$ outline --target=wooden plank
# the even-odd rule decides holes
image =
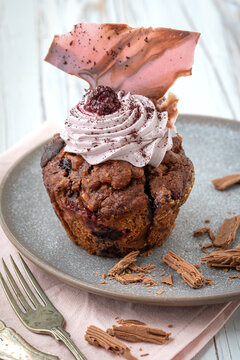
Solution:
[[[126,21],[133,26],[156,26],[171,27],[186,30],[200,31],[202,34],[199,44],[196,50],[195,62],[193,70],[193,76],[185,79],[178,79],[171,89],[180,97],[179,107],[179,111],[182,112],[202,114],[232,118],[240,118],[240,104],[238,94],[238,90],[239,82],[236,82],[236,76],[232,75],[232,54],[228,49],[229,39],[226,38],[221,15],[217,9],[214,1],[209,0],[207,4],[207,11],[201,0],[196,0],[193,2],[186,0],[172,0],[170,10],[169,3],[163,0],[159,0],[137,1],[137,7],[134,0],[122,1],[122,8],[118,0],[118,17],[113,18],[119,21]]]
[[[232,318],[230,318],[226,325],[224,327],[216,338],[216,341],[218,348],[222,348],[223,357],[221,358],[225,360],[225,358],[229,353],[230,359],[240,359],[240,309],[238,309]]]
[[[10,0],[6,1],[0,0],[1,18],[1,26],[0,28],[1,48],[5,50],[1,52],[1,64],[0,68],[1,90],[0,98],[3,103],[1,114],[0,130],[1,136],[0,150],[12,145],[27,133],[34,129],[37,124],[41,122],[42,118],[40,100],[38,58],[38,48],[35,25],[36,23],[36,0],[30,0],[18,1]],[[4,133],[4,139],[2,139]]]
[[[216,336],[216,344],[219,356],[219,360],[232,360],[239,359],[240,357],[240,309],[238,308],[234,314],[228,321],[226,324]]]
[[[216,352],[214,344],[214,339],[211,339],[206,346],[192,359],[195,360],[219,360],[216,354]]]
[[[215,0],[208,1],[207,12],[205,6],[198,0],[193,3],[186,0],[181,0],[180,3],[187,20],[193,29],[201,31],[202,35],[201,46],[205,58],[211,67],[211,72],[213,76],[212,80],[205,77],[206,83],[201,85],[201,92],[204,88],[204,96],[209,97],[212,102],[216,104],[218,113],[220,116],[240,119],[239,113],[240,107],[239,99],[236,86],[235,77],[232,70],[232,53],[228,51],[228,45],[229,39],[226,38],[226,33],[225,28],[222,23],[222,19],[219,7],[215,6]],[[210,92],[207,90],[210,86]]]

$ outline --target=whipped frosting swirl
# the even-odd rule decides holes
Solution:
[[[148,164],[157,167],[163,159],[166,152],[172,148],[172,139],[169,128],[167,127],[168,119],[168,115],[167,111],[159,112],[151,100],[141,95],[136,95],[119,91],[118,96],[121,106],[117,111],[111,114],[101,116],[84,110],[84,106],[87,101],[88,95],[86,95],[80,103],[72,109],[65,123],[65,127],[61,133],[62,139],[66,142],[65,151],[80,154],[86,161],[92,165],[98,164],[108,160],[125,160],[138,167],[142,167]]]

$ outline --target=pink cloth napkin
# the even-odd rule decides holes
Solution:
[[[93,324],[105,330],[115,323],[116,316],[122,319],[136,319],[146,322],[149,326],[162,328],[164,330],[172,333],[171,340],[163,346],[145,343],[129,343],[133,354],[141,360],[140,354],[150,353],[145,359],[157,360],[161,359],[168,360],[185,360],[192,359],[200,350],[217,332],[225,323],[239,305],[238,301],[214,305],[190,307],[174,307],[168,308],[130,303],[113,300],[91,294],[63,283],[39,268],[27,260],[32,271],[45,291],[56,307],[63,315],[66,321],[66,330],[71,333],[72,338],[89,360],[102,359],[107,360],[120,358],[100,348],[96,348],[88,344],[84,339],[84,334],[87,327]],[[8,302],[1,287],[0,290],[0,319],[17,331],[29,342],[41,351],[57,355],[62,360],[70,360],[74,358],[63,344],[57,342],[49,336],[34,334],[27,330],[18,319]],[[23,141],[0,155],[0,181],[10,166],[27,151],[59,130],[59,124],[45,123],[38,130],[31,134]],[[17,260],[17,251],[7,238],[1,227],[0,229],[1,248],[0,255],[6,260],[10,267],[9,253]],[[171,324],[172,328],[167,327]]]

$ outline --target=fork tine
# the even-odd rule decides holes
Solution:
[[[37,308],[40,304],[38,300],[27,283],[19,269],[16,264],[14,260],[10,254],[10,256],[11,260],[15,271],[20,282],[22,286],[25,291],[26,294],[34,306]]]
[[[3,258],[2,261],[7,278],[14,292],[21,304],[25,310],[26,311],[30,310],[31,309],[25,298],[15,281],[6,264]]]
[[[12,307],[16,313],[19,317],[23,316],[24,314],[16,302],[11,292],[2,275],[0,271],[0,282],[9,301]]]
[[[20,254],[19,255],[20,259],[24,269],[31,283],[41,299],[44,303],[46,305],[47,303],[52,305],[53,306],[51,302],[47,296],[44,292],[34,276],[24,260]]]

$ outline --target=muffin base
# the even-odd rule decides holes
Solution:
[[[144,169],[143,175],[137,173],[135,169],[131,170],[134,175],[128,186],[123,184],[120,190],[107,184],[107,190],[111,189],[113,195],[117,193],[117,200],[106,206],[95,211],[88,208],[85,203],[90,198],[90,207],[92,206],[91,199],[97,199],[102,194],[95,185],[99,186],[100,180],[96,177],[100,174],[104,167],[111,166],[114,172],[114,179],[116,179],[116,169],[125,163],[128,168],[133,166],[125,162],[115,161],[95,168],[84,161],[81,157],[66,153],[61,148],[57,154],[45,151],[43,170],[44,183],[56,213],[71,240],[91,254],[109,257],[122,257],[131,251],[138,250],[142,253],[161,245],[166,241],[175,226],[175,221],[181,205],[186,201],[191,191],[194,181],[194,170],[191,162],[184,153],[178,138],[174,146],[159,169],[151,168]],[[55,138],[50,144],[47,149],[58,143],[59,138]],[[123,179],[121,171],[116,184]],[[181,191],[178,185],[184,186]],[[109,171],[109,168],[104,168],[104,171]],[[124,203],[128,196],[128,203]],[[183,164],[178,167],[179,161]],[[89,183],[92,188],[87,188]],[[173,176],[170,175],[173,170]],[[137,204],[134,203],[137,198]]]

